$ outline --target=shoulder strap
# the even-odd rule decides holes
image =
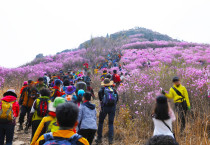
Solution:
[[[164,120],[160,120],[164,123],[165,127],[166,125],[168,129],[173,133],[171,129],[166,123]]]
[[[83,137],[82,136],[78,134],[74,134],[69,140],[72,144],[76,144],[79,139]]]
[[[182,99],[186,98],[181,94],[182,93],[175,88],[176,87],[172,87],[177,94],[178,95],[182,97]]]
[[[55,139],[54,138],[52,132],[44,134],[44,136],[45,142],[51,140]]]

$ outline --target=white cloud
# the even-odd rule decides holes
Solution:
[[[79,0],[75,1],[65,0],[60,1],[56,0],[38,0],[34,1],[22,0],[9,0],[5,1],[0,1],[0,47],[1,51],[0,56],[0,65],[7,67],[15,67],[33,59],[37,53],[54,54],[65,49],[74,48],[84,41],[90,38],[90,36],[98,36],[105,35],[108,33],[113,33],[125,29],[129,29],[136,26],[145,27],[168,35],[182,40],[204,43],[210,43],[210,22],[209,18],[210,10],[210,1],[206,0],[123,0],[108,0],[104,1],[100,0]]]

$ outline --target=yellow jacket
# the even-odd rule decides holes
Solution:
[[[68,139],[74,135],[75,134],[73,130],[74,129],[69,129],[71,130],[60,130],[53,132],[53,136],[56,137],[67,138]],[[41,144],[45,143],[44,135],[42,135],[35,144],[36,145],[43,145]],[[81,144],[85,145],[89,145],[89,142],[84,138],[82,138],[78,140]]]
[[[38,139],[39,137],[45,133],[46,133],[46,128],[47,130],[46,125],[46,124],[52,121],[55,117],[49,116],[45,117],[44,117],[38,127],[36,131],[32,140],[31,145],[35,145],[35,143]]]
[[[179,99],[183,98],[177,94],[173,88],[170,88],[169,94],[166,93],[165,96],[170,99],[173,99],[174,101],[174,103],[179,103],[183,102]],[[185,97],[184,100],[186,100],[187,106],[190,107],[190,105],[187,89],[183,86],[181,85],[178,87],[174,85],[173,87],[176,88],[180,93],[181,91],[181,94]]]

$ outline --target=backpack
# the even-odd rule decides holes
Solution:
[[[12,121],[13,119],[13,111],[12,108],[14,102],[15,104],[15,101],[11,102],[1,101],[0,104],[0,123],[7,123]]]
[[[117,100],[117,96],[112,88],[108,87],[105,87],[104,92],[104,96],[102,102],[103,105],[108,106],[112,106],[116,105]]]
[[[78,140],[81,138],[83,137],[77,134],[75,134],[70,138],[69,139],[58,137],[54,137],[51,131],[50,133],[48,133],[44,134],[45,143],[42,145],[77,145]]]
[[[46,133],[58,131],[56,130],[59,130],[59,125],[57,123],[57,118],[54,118],[49,124],[47,128],[47,132]]]
[[[40,117],[44,117],[48,115],[48,109],[49,99],[45,98],[38,98],[37,101],[39,100],[39,102],[36,109],[37,111],[37,115]]]
[[[105,77],[106,79],[106,74],[105,74],[101,76],[101,81],[104,81]]]
[[[56,91],[57,93],[58,89],[50,88],[51,96],[50,94],[50,99],[53,103],[54,101],[54,100],[57,96],[56,95]]]
[[[91,80],[89,76],[85,76],[84,78],[84,82],[88,85],[90,85]]]
[[[114,74],[114,75],[113,79],[114,83],[118,83],[121,82],[120,76],[118,74]]]

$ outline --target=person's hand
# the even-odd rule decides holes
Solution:
[[[189,112],[191,109],[190,105],[188,108]]]
[[[161,92],[164,96],[166,94],[164,90],[161,91]]]

